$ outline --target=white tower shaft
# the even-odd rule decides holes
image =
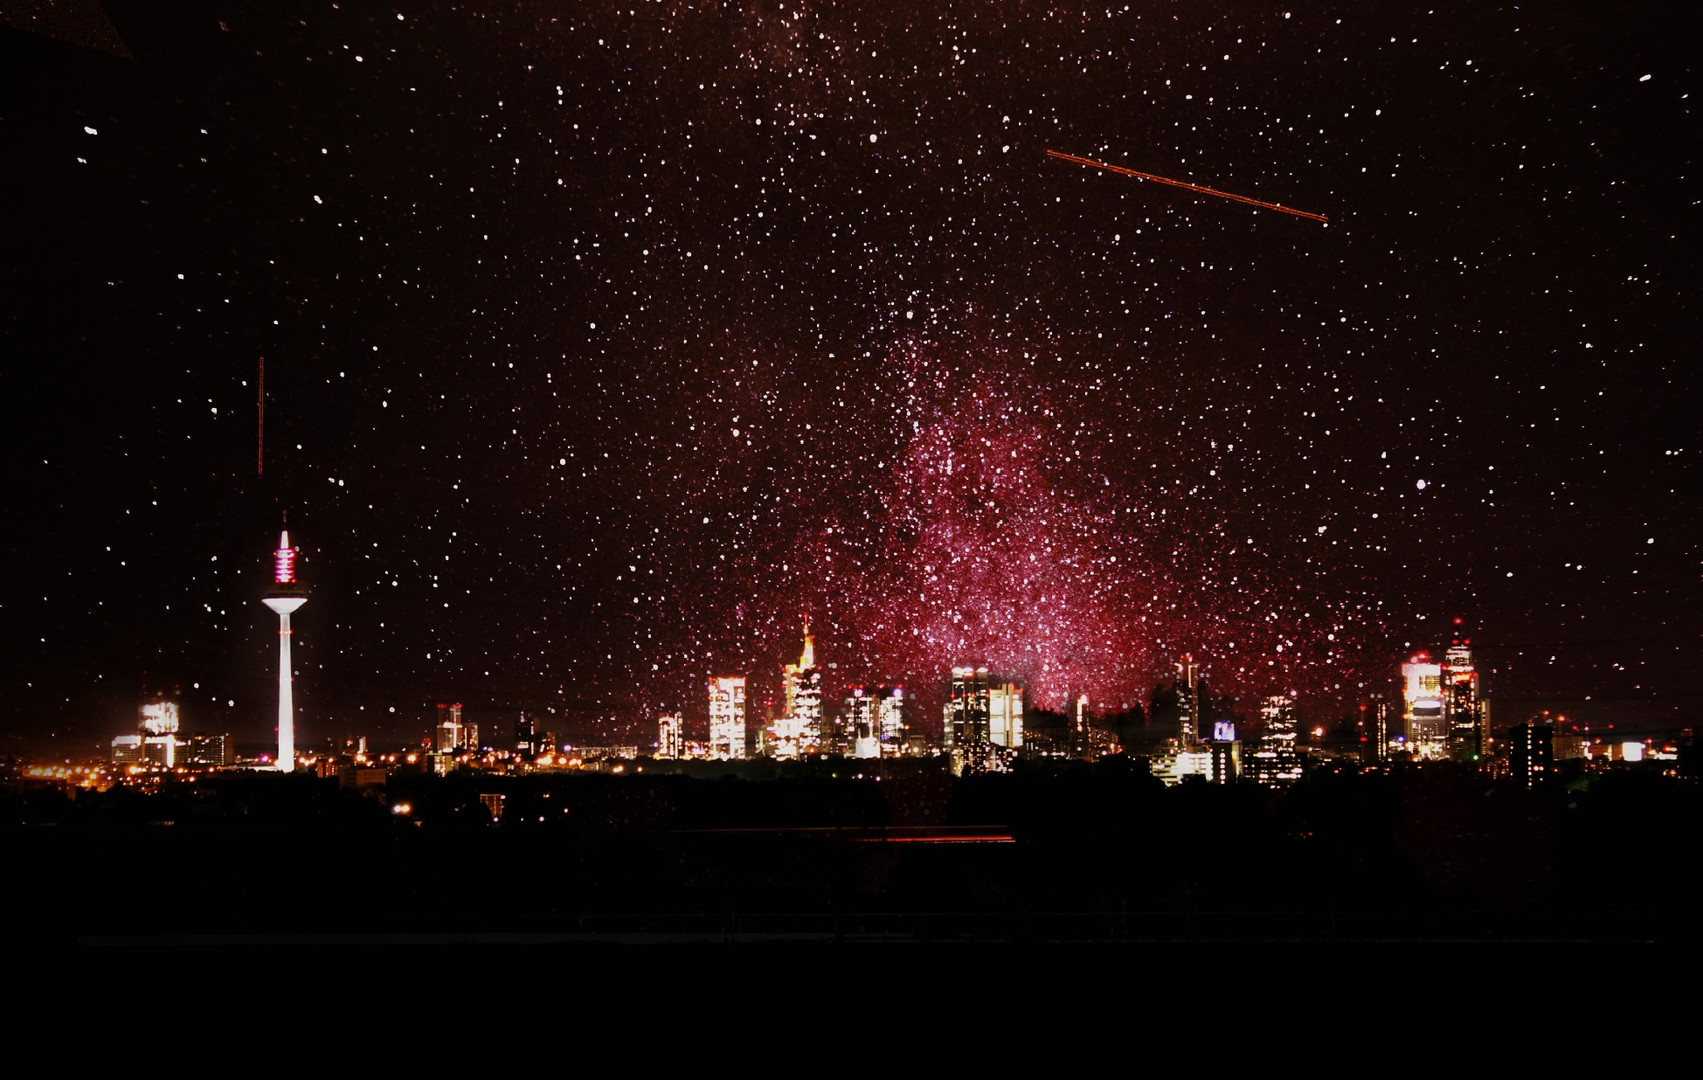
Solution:
[[[289,610],[280,611],[280,661],[278,707],[278,747],[277,766],[280,771],[293,772],[295,755],[293,722],[293,683],[291,649],[292,632]]]
[[[293,634],[290,615],[307,601],[303,597],[269,597],[264,600],[264,604],[279,614],[280,624],[278,711],[278,749],[276,768],[283,772],[293,772],[295,761],[295,744],[293,722],[293,682],[291,648]]]

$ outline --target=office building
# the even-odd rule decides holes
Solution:
[[[840,750],[858,758],[873,758],[881,756],[881,738],[877,696],[865,692],[864,687],[853,687],[843,706],[840,719]]]
[[[1247,774],[1256,782],[1269,787],[1287,786],[1299,780],[1301,773],[1300,759],[1296,744],[1298,729],[1294,694],[1266,696],[1262,701],[1260,710],[1262,725],[1259,739],[1245,761]]]
[[[659,732],[657,754],[658,759],[674,760],[684,756],[684,741],[683,718],[680,714],[664,714],[658,720]]]
[[[905,694],[902,686],[882,686],[876,690],[876,723],[879,741],[880,757],[896,757],[904,754],[907,738],[907,730],[904,718]]]
[[[1443,696],[1447,727],[1450,758],[1463,761],[1479,761],[1489,750],[1485,727],[1485,710],[1479,696],[1478,678],[1472,656],[1469,641],[1457,635],[1446,651],[1442,672]]]
[[[1213,783],[1228,784],[1237,782],[1241,776],[1241,742],[1237,739],[1234,727],[1231,723],[1218,723],[1214,725],[1213,737],[1205,743],[1210,757],[1208,780]]]
[[[1534,788],[1554,772],[1554,727],[1539,718],[1534,718],[1514,727],[1509,733],[1508,755],[1512,775],[1528,788]]]
[[[986,667],[961,666],[952,668],[948,696],[943,709],[943,731],[954,773],[1007,769],[1023,741],[1023,692],[1020,686],[992,675]]]
[[[162,700],[145,704],[141,707],[139,733],[142,737],[143,759],[173,769],[177,763],[177,751],[180,744],[177,735],[179,728],[179,712],[176,702]]]
[[[439,754],[453,754],[464,750],[475,749],[477,745],[477,726],[463,723],[461,703],[438,703],[437,708],[437,717],[435,747]]]
[[[746,678],[742,676],[721,676],[712,678],[708,682],[710,730],[709,753],[712,758],[723,760],[741,760],[747,757],[746,714]]]
[[[1442,666],[1432,661],[1426,652],[1418,652],[1402,666],[1404,708],[1403,719],[1407,748],[1417,759],[1434,760],[1447,755],[1449,729],[1444,700]]]
[[[1005,682],[990,686],[988,694],[988,738],[995,745],[1011,749],[1020,748],[1023,744],[1023,709],[1022,690],[1015,683]]]
[[[180,757],[187,764],[216,768],[228,767],[234,763],[235,757],[230,734],[204,734],[196,733],[180,744]]]
[[[143,738],[139,733],[116,736],[111,743],[112,764],[124,766],[144,764],[146,760],[143,747]]]
[[[822,673],[814,658],[813,638],[806,619],[803,630],[803,648],[798,662],[786,665],[783,670],[784,702],[783,711],[772,727],[768,741],[768,752],[780,759],[800,758],[819,751],[822,743]]]
[[[990,676],[987,667],[953,667],[951,671],[948,698],[944,706],[943,727],[943,743],[948,749],[988,742]]]
[[[1199,675],[1199,665],[1191,654],[1185,654],[1176,665],[1178,676],[1175,686],[1176,700],[1178,711],[1178,736],[1180,746],[1186,749],[1201,740],[1201,699]]]

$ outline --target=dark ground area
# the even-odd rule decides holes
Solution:
[[[776,771],[768,780],[660,775],[392,777],[384,802],[308,776],[222,775],[148,795],[120,789],[70,800],[55,791],[13,789],[5,799],[2,831],[13,923],[48,944],[705,944],[779,942],[1025,943],[1352,942],[1665,942],[1694,940],[1700,888],[1689,871],[1700,823],[1696,787],[1648,772],[1579,776],[1535,792],[1448,768],[1383,775],[1316,774],[1282,795],[1251,786],[1161,785],[1138,768],[1115,761],[962,779],[901,763],[854,780],[825,766]],[[500,824],[479,797],[503,794]]]

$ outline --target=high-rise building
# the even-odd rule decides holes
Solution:
[[[1442,668],[1444,706],[1448,731],[1449,755],[1456,760],[1473,761],[1481,759],[1488,750],[1484,727],[1484,711],[1479,696],[1478,678],[1471,654],[1470,641],[1457,635],[1447,650]]]
[[[803,632],[803,647],[798,663],[785,665],[783,675],[785,698],[783,713],[774,724],[769,742],[769,753],[778,758],[797,758],[819,751],[822,740],[822,674],[814,659],[813,639],[806,619]]]
[[[853,687],[843,706],[840,720],[841,732],[840,741],[852,756],[860,758],[873,758],[881,756],[881,738],[877,696],[866,693],[864,687]]]
[[[115,765],[142,764],[145,760],[142,736],[137,734],[128,734],[115,737],[111,743],[112,760]]]
[[[876,725],[879,741],[880,757],[900,757],[905,751],[907,733],[904,717],[904,690],[902,686],[882,686],[876,690]]]
[[[230,765],[235,761],[230,734],[198,734],[191,735],[184,744],[184,759],[191,764],[222,768]]]
[[[1023,745],[1023,709],[1022,690],[1014,683],[1006,682],[990,686],[988,697],[988,727],[989,739],[993,744],[1015,750]]]
[[[664,714],[658,719],[659,731],[657,758],[669,760],[678,759],[684,756],[684,742],[683,717],[678,714]]]
[[[1185,654],[1176,665],[1178,673],[1176,689],[1179,718],[1179,743],[1185,749],[1200,741],[1201,703],[1199,676],[1199,666],[1192,654]]]
[[[943,710],[944,741],[951,753],[954,772],[1004,768],[1012,755],[1001,751],[1014,751],[1023,745],[1023,690],[1018,684],[990,675],[989,668],[962,666],[952,668],[948,697]]]
[[[1384,761],[1388,756],[1391,748],[1390,713],[1389,703],[1384,699],[1382,694],[1374,694],[1369,699],[1361,701],[1358,706],[1359,715],[1358,726],[1362,749],[1361,759],[1363,763],[1372,764]]]
[[[1260,737],[1252,753],[1245,756],[1248,775],[1262,785],[1274,787],[1286,786],[1299,780],[1301,773],[1300,758],[1296,748],[1297,724],[1294,706],[1294,695],[1265,696],[1261,705],[1262,728]]]
[[[988,742],[990,677],[987,667],[966,667],[952,668],[947,701],[944,706],[943,729],[943,740],[948,749]]]
[[[291,654],[292,629],[290,615],[306,603],[305,592],[296,581],[295,568],[298,552],[290,543],[286,528],[274,553],[274,584],[262,602],[279,616],[280,661],[277,717],[278,747],[276,767],[279,771],[292,772],[295,766],[295,741],[293,707],[293,678]]]
[[[746,758],[746,678],[742,676],[722,676],[711,678],[708,682],[710,728],[709,753],[712,758],[724,760],[740,760]]]
[[[523,710],[516,719],[514,741],[517,756],[527,759],[535,758],[540,751],[537,728],[535,719]]]
[[[1419,652],[1401,666],[1404,686],[1404,711],[1403,718],[1408,748],[1415,757],[1429,760],[1444,757],[1447,751],[1449,729],[1444,704],[1442,666],[1432,661],[1427,653]]]
[[[437,708],[436,737],[435,742],[437,752],[441,754],[453,754],[469,747],[468,733],[462,721],[462,703],[438,703]]]
[[[177,749],[181,744],[177,736],[179,728],[179,713],[177,704],[171,701],[162,700],[145,704],[141,708],[139,732],[142,738],[143,758],[168,768],[174,768],[177,763]]]
[[[1205,742],[1210,756],[1210,770],[1208,778],[1212,783],[1231,784],[1239,780],[1242,774],[1241,770],[1242,746],[1236,735],[1233,724],[1226,722],[1215,723],[1212,739]]]
[[[1529,788],[1533,788],[1554,772],[1554,726],[1535,717],[1509,731],[1508,753],[1512,775]]]

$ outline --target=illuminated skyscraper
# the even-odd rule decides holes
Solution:
[[[1185,749],[1201,741],[1200,724],[1201,720],[1200,701],[1199,666],[1191,654],[1185,654],[1176,665],[1178,673],[1176,688],[1179,717],[1179,743]]]
[[[462,703],[437,704],[436,749],[439,754],[452,754],[467,748],[476,741],[476,737],[462,721]]]
[[[279,615],[280,661],[277,722],[278,740],[277,769],[284,772],[292,772],[295,764],[295,743],[293,721],[293,676],[291,662],[291,614],[305,604],[306,596],[294,577],[297,550],[291,546],[286,528],[281,534],[279,546],[275,551],[275,568],[274,585],[262,602]]]
[[[535,719],[523,710],[519,715],[515,727],[515,753],[523,759],[530,759],[538,755],[540,749]]]
[[[658,759],[676,760],[684,755],[683,717],[678,714],[664,714],[659,718]]]
[[[1444,710],[1442,666],[1431,661],[1427,653],[1419,652],[1401,666],[1404,686],[1404,727],[1409,750],[1420,759],[1436,759],[1445,756],[1448,743],[1448,721]]]
[[[987,667],[954,667],[951,672],[949,695],[944,707],[943,741],[948,748],[969,746],[988,741],[988,724],[990,679]]]
[[[1299,780],[1301,774],[1300,759],[1296,749],[1297,726],[1293,695],[1272,695],[1264,698],[1261,705],[1262,729],[1260,738],[1251,755],[1246,755],[1247,774],[1258,783],[1270,787],[1285,786]]]
[[[902,686],[879,687],[876,693],[876,720],[881,757],[894,757],[904,754],[907,733],[904,718],[904,691]]]
[[[177,763],[179,716],[178,705],[174,702],[163,700],[144,704],[141,709],[140,734],[142,738],[143,758],[173,769]]]
[[[783,715],[774,724],[769,751],[777,758],[795,758],[819,751],[822,740],[822,673],[814,660],[813,639],[806,619],[803,630],[803,649],[798,663],[786,665],[783,672],[785,699]]]
[[[1022,690],[1014,683],[1007,682],[990,686],[988,697],[989,714],[988,719],[989,740],[995,745],[1013,749],[1021,747],[1023,743],[1023,711]]]
[[[881,756],[881,743],[878,710],[878,700],[875,696],[867,694],[863,687],[854,687],[845,701],[840,720],[842,730],[841,741],[850,751],[850,756],[861,758],[873,758]]]
[[[991,676],[987,667],[965,667],[952,668],[948,697],[943,710],[943,738],[951,753],[954,771],[1004,768],[1010,756],[989,748],[1012,750],[1021,747],[1023,739],[1023,713],[1022,690],[1017,684]]]
[[[1383,762],[1390,754],[1392,734],[1390,730],[1391,712],[1389,704],[1381,694],[1374,694],[1367,700],[1361,701],[1358,706],[1359,716],[1358,726],[1362,745],[1362,762],[1367,763]]]
[[[1485,733],[1483,704],[1479,698],[1478,679],[1470,648],[1470,641],[1457,635],[1446,651],[1442,674],[1450,756],[1458,760],[1475,761],[1484,756],[1488,749]]]
[[[1508,756],[1513,776],[1529,788],[1534,788],[1554,771],[1554,727],[1536,716],[1523,724],[1516,726],[1509,731]]]
[[[1228,722],[1216,722],[1211,740],[1205,742],[1210,758],[1209,780],[1214,783],[1227,784],[1236,782],[1241,776],[1241,744],[1236,735],[1234,725]]]
[[[740,760],[746,758],[746,678],[742,676],[723,676],[710,679],[708,683],[710,726],[710,757],[723,760]]]

